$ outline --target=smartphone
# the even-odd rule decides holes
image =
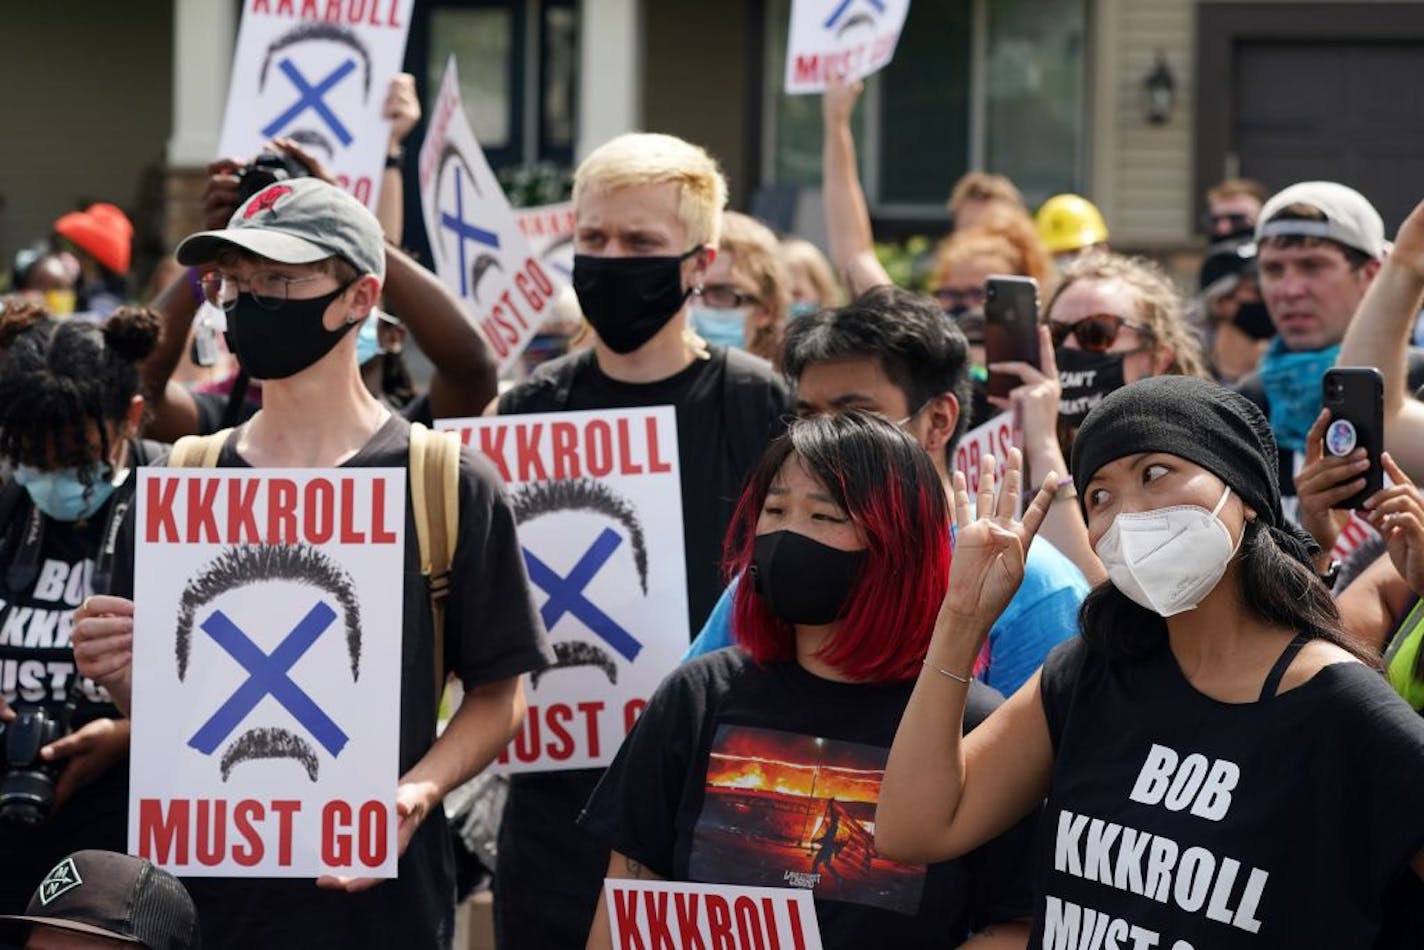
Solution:
[[[985,323],[984,338],[987,363],[1021,361],[1037,367],[1039,363],[1038,329],[1039,293],[1037,282],[1029,277],[998,275],[990,275],[986,282]],[[1017,375],[990,372],[986,389],[990,396],[1005,397],[1023,382]]]
[[[1383,377],[1374,367],[1335,367],[1326,371],[1323,378],[1323,405],[1332,413],[1324,438],[1324,450],[1328,455],[1345,456],[1362,447],[1368,452],[1369,469],[1364,473],[1366,485],[1359,493],[1334,505],[1342,509],[1360,509],[1367,498],[1383,487],[1383,472],[1381,460],[1384,430],[1383,415]]]

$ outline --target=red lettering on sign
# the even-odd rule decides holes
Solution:
[[[707,950],[698,925],[698,914],[699,894],[677,893],[674,897],[674,907],[679,929],[683,940],[682,950]]]
[[[188,834],[189,828],[187,800],[173,800],[166,803],[155,799],[142,799],[139,805],[139,856],[158,864],[174,866],[189,864]]]
[[[625,735],[631,731],[638,717],[645,708],[647,704],[647,700],[640,698],[635,698],[628,701],[624,707],[624,729]]]
[[[333,488],[329,482],[323,479],[315,479],[305,485],[303,510],[305,534],[308,541],[314,544],[324,544],[333,536],[334,509]]]
[[[645,911],[647,916],[651,950],[678,950],[669,927],[668,914],[668,896],[666,892],[656,893],[652,891],[643,891]]]
[[[343,479],[340,503],[341,511],[340,542],[344,544],[363,544],[366,540],[365,532],[358,530],[355,525],[354,480],[348,479]],[[373,508],[373,516],[377,513]]]
[[[644,473],[644,467],[633,460],[630,449],[632,442],[630,427],[631,420],[623,418],[617,421],[619,453],[619,466],[620,474],[627,475],[638,475]]]
[[[269,482],[267,541],[273,544],[291,544],[296,542],[297,528],[296,508],[298,493],[296,483],[288,479],[274,479]]]
[[[614,453],[612,443],[612,431],[605,420],[597,419],[588,423],[585,428],[585,453],[589,474],[593,477],[604,477],[612,472],[614,464]]]
[[[788,900],[788,911],[794,943],[794,950],[805,950],[806,944],[801,917],[801,905]]]
[[[260,543],[259,531],[255,516],[254,506],[257,496],[259,484],[255,480],[245,479],[231,479],[228,484],[228,516],[227,535],[228,543]]]
[[[637,926],[637,893],[620,889],[615,886],[613,894],[615,910],[616,930],[621,936],[620,950],[646,950]]]
[[[385,481],[377,480],[372,483],[372,525],[370,535],[371,544],[393,544],[396,540],[395,531],[386,527],[385,518],[387,508],[385,498]],[[403,519],[404,511],[399,516]]]
[[[704,897],[708,915],[709,931],[708,935],[711,942],[711,950],[738,950],[732,930],[732,919],[729,906],[725,898],[715,894],[709,894]]]
[[[513,479],[504,457],[504,447],[508,432],[508,428],[491,426],[480,429],[480,450],[496,467],[502,479],[507,483]]]
[[[516,444],[518,463],[518,477],[520,481],[547,480],[548,475],[539,452],[539,443],[542,433],[543,424],[535,423],[528,426],[522,426],[516,429]]]
[[[292,862],[293,818],[301,809],[301,802],[297,800],[276,800],[271,803],[271,809],[278,817],[278,865],[283,866],[290,866]]]
[[[578,453],[578,436],[577,427],[571,422],[554,422],[550,426],[553,448],[554,477],[559,480],[580,478],[580,461]]]
[[[580,712],[584,714],[586,720],[587,734],[588,755],[596,758],[600,754],[599,731],[599,720],[606,703],[599,701],[584,701],[579,703],[577,707]]]
[[[734,901],[734,911],[741,950],[749,950],[754,946],[759,950],[765,950],[765,940],[757,907],[752,897],[740,896]]]
[[[253,826],[253,822],[262,822],[264,815],[264,810],[260,802],[253,800],[242,800],[233,808],[233,820],[236,834],[235,838],[240,837],[246,842],[245,846],[235,841],[232,851],[232,860],[243,867],[255,867],[262,859],[264,851],[261,837]]]
[[[352,811],[350,805],[344,801],[336,800],[327,803],[323,809],[321,818],[322,842],[321,849],[322,861],[328,866],[341,868],[348,867],[351,863],[351,838],[349,834],[338,834],[338,824],[342,830],[349,829],[352,819]]]
[[[174,510],[174,506],[178,484],[176,480],[165,480],[153,479],[148,482],[146,501],[146,515],[145,540],[149,543],[178,542],[179,537]],[[164,536],[160,537],[160,530]]]
[[[219,487],[218,481],[190,477],[187,481],[187,542],[192,543],[202,542],[211,543],[220,543],[217,522],[213,511],[213,507]],[[199,537],[200,528],[206,528],[205,536]]]
[[[652,474],[670,473],[672,469],[672,464],[662,458],[659,448],[657,418],[650,417],[645,420],[648,450],[648,471]]]
[[[575,750],[573,737],[564,726],[573,718],[573,709],[566,704],[558,703],[547,708],[547,725],[552,741],[545,750],[548,757],[556,761],[564,761],[571,757]]]
[[[196,803],[196,856],[199,863],[208,866],[214,866],[222,862],[226,854],[226,832],[227,802],[222,800],[199,799]]]

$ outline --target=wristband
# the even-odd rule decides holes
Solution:
[[[930,665],[928,660],[923,660],[922,666],[953,680],[958,683],[967,687],[970,685],[971,679],[960,675],[939,667]]]
[[[393,151],[389,152],[385,158],[384,167],[387,169],[402,170],[405,156],[404,148],[398,145]]]

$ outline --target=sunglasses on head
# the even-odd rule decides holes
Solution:
[[[1144,335],[1148,332],[1141,326],[1114,314],[1092,314],[1072,323],[1051,321],[1049,325],[1054,348],[1062,346],[1070,335],[1074,338],[1081,349],[1093,352],[1106,352],[1115,344],[1122,328],[1126,327]]]

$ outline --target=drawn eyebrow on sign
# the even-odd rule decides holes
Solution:
[[[503,269],[498,258],[492,254],[482,253],[477,256],[472,266],[470,275],[471,297],[478,303],[478,287],[481,280],[489,270],[493,269],[502,273]]]
[[[322,22],[303,22],[276,39],[268,48],[259,72],[258,91],[262,92],[273,57],[283,49],[308,40],[322,40],[334,42],[348,47],[361,58],[363,65],[363,101],[369,98],[371,74],[371,58],[366,45],[351,31],[339,25]]]
[[[517,525],[557,511],[584,511],[604,515],[618,521],[627,529],[643,594],[647,595],[647,554],[643,529],[634,505],[602,482],[589,478],[530,482],[511,493],[510,499]]]
[[[176,632],[175,655],[180,681],[185,678],[191,648],[192,628],[197,610],[222,594],[251,584],[274,580],[292,581],[321,589],[337,599],[343,610],[353,680],[359,679],[359,665],[361,646],[360,605],[351,576],[339,565],[318,549],[304,543],[292,545],[245,545],[226,548],[186,584],[180,598]]]
[[[290,133],[287,137],[310,151],[314,148],[324,150],[328,158],[335,156],[335,148],[330,139],[315,129],[297,129]]]
[[[874,17],[866,13],[861,12],[854,15],[847,19],[845,23],[837,30],[837,39],[852,29],[859,26],[873,26],[875,22]]]
[[[259,759],[292,758],[301,764],[312,782],[318,781],[319,761],[313,747],[299,736],[287,730],[276,727],[259,727],[248,730],[226,748],[220,760],[220,768],[223,781],[227,781],[234,767],[242,762]]]
[[[617,667],[608,653],[595,644],[584,641],[570,640],[555,642],[552,647],[556,659],[552,665],[544,669],[530,672],[531,687],[537,688],[542,676],[558,669],[585,666],[594,666],[603,671],[611,684],[617,684]]]

